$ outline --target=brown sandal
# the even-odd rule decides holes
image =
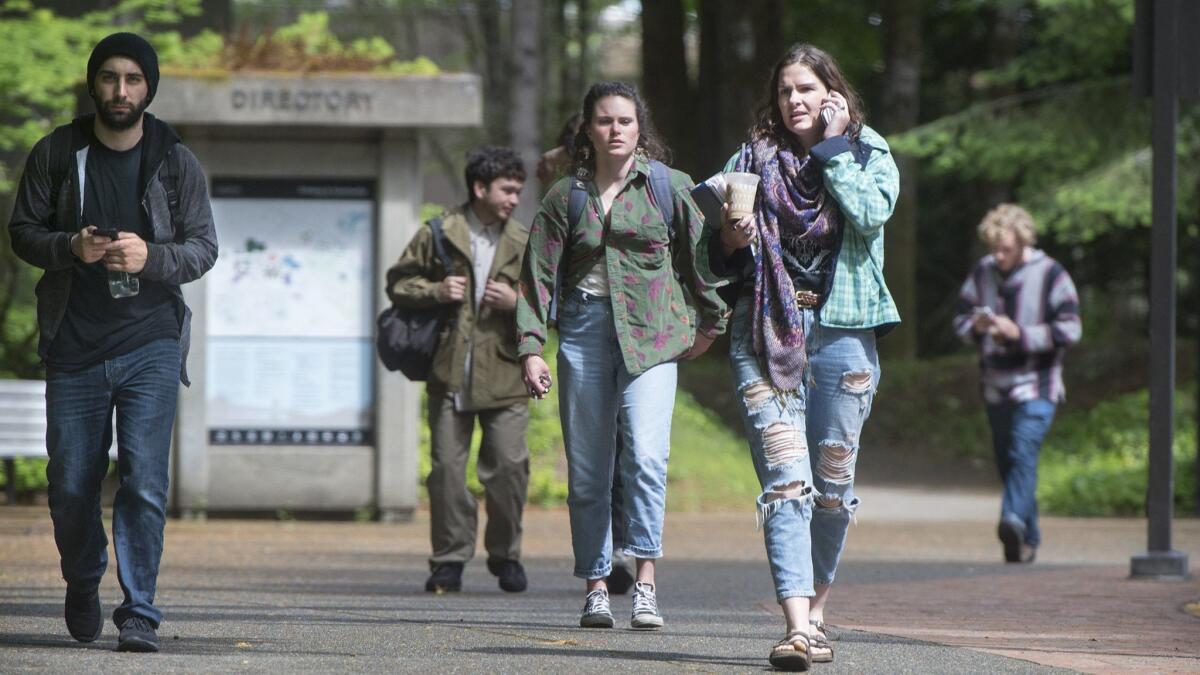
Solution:
[[[819,621],[811,620],[810,623],[813,629],[813,634],[810,638],[810,654],[812,663],[828,663],[834,660],[833,650],[826,631],[826,627],[824,621]]]
[[[777,669],[788,671],[808,671],[811,667],[811,658],[810,654],[811,644],[806,630],[797,630],[789,633],[773,647],[769,657],[770,664]]]

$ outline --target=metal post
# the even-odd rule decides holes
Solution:
[[[1187,555],[1170,549],[1173,502],[1172,458],[1174,413],[1176,297],[1175,277],[1177,265],[1176,184],[1176,125],[1178,114],[1178,0],[1157,0],[1153,6],[1153,101],[1152,124],[1153,165],[1151,277],[1149,475],[1146,504],[1148,517],[1148,551],[1131,559],[1131,577],[1140,578],[1179,579],[1187,575]]]

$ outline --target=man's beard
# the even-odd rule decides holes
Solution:
[[[124,131],[130,129],[138,122],[149,103],[148,97],[139,104],[135,104],[131,101],[125,101],[121,103],[129,105],[130,109],[126,112],[117,113],[108,108],[109,103],[102,101],[93,93],[92,98],[99,118],[104,126],[113,131]]]

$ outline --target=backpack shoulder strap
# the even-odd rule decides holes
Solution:
[[[662,162],[652,159],[649,164],[651,170],[650,179],[651,196],[668,228],[669,238],[673,242],[675,237],[674,210],[670,168]]]
[[[577,177],[570,178],[570,189],[568,197],[568,232],[579,224],[584,210],[586,206],[588,197],[586,185]]]
[[[179,204],[179,170],[178,163],[179,159],[176,153],[176,147],[173,145],[167,152],[164,161],[164,187],[167,196],[169,208],[173,219],[178,210]]]
[[[180,156],[176,151],[176,146],[172,145],[167,151],[162,164],[162,170],[160,174],[168,205],[168,211],[172,229],[175,233],[176,241],[182,241],[184,237],[184,229],[178,221],[180,215],[179,178],[180,173],[179,168]]]
[[[443,219],[440,215],[429,219],[428,224],[433,234],[433,244],[435,252],[443,266],[446,276],[452,276],[452,264],[445,247],[445,235],[442,227]]]
[[[57,208],[61,188],[72,168],[72,140],[73,136],[72,125],[68,124],[56,128],[49,136],[49,162],[48,166],[50,182],[50,202],[52,210]]]

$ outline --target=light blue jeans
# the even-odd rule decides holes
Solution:
[[[619,468],[623,485],[621,510],[625,532],[623,552],[638,558],[660,558],[671,423],[677,380],[677,365],[672,362],[657,365],[635,377],[624,367],[609,298],[592,296],[576,290],[567,295],[559,310],[560,345],[558,355],[559,401],[568,468],[568,503],[575,561],[574,576],[586,579],[606,578],[611,572],[612,540],[612,487],[618,428],[622,434]]]
[[[853,488],[861,427],[869,414],[880,373],[873,329],[849,330],[820,326],[811,310],[803,310],[809,371],[801,388],[793,393],[774,390],[753,348],[752,297],[740,296],[731,321],[731,366],[755,469],[763,490],[756,503],[778,599],[814,596],[814,584],[832,584],[850,521],[859,504]]]

